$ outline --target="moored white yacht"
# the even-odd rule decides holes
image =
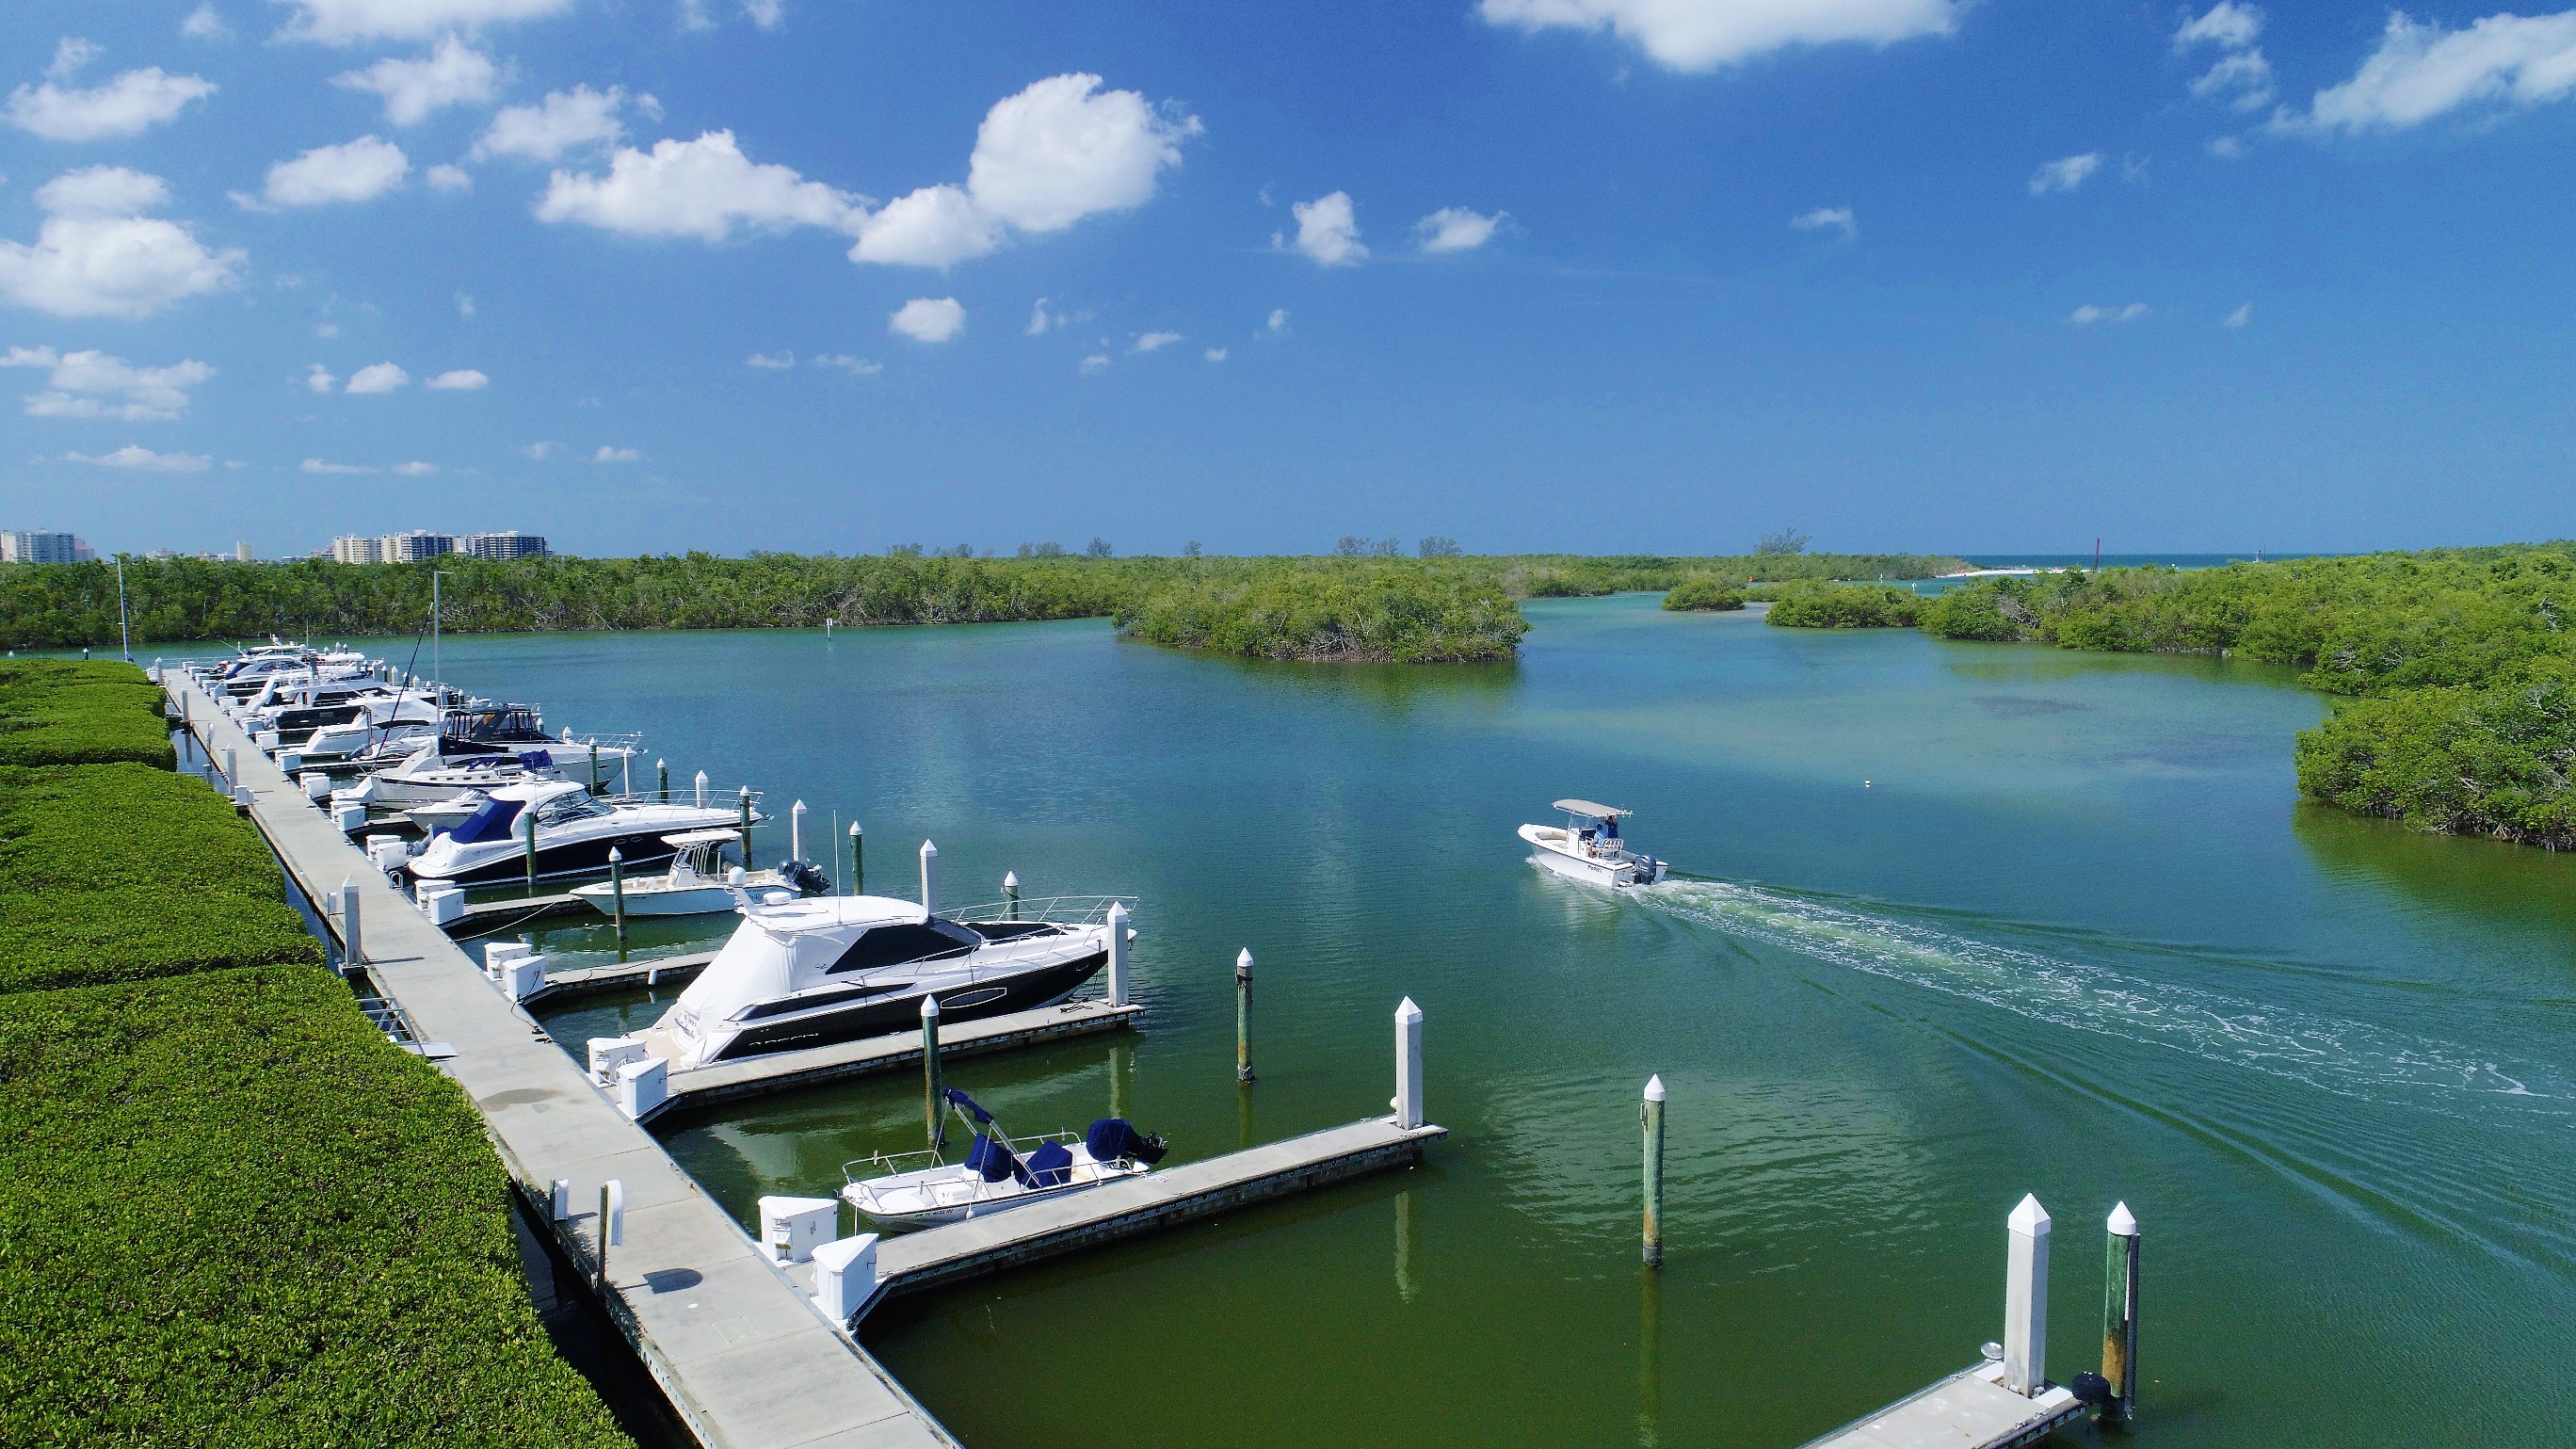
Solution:
[[[874,896],[822,896],[758,905],[745,896],[738,902],[744,918],[717,956],[653,1026],[633,1034],[674,1073],[710,1064],[918,1029],[924,996],[937,996],[944,1021],[956,1022],[1048,1006],[1090,981],[1109,959],[1108,896],[1028,904],[1036,919],[985,919],[981,910],[959,920],[936,916],[913,902]]]
[[[370,802],[433,802],[449,799],[468,790],[488,790],[529,773],[552,769],[568,779],[610,786],[619,782],[635,752],[632,744],[574,740],[547,735],[537,711],[520,705],[494,705],[445,710],[438,732],[399,763],[375,772],[364,798]],[[667,852],[654,852],[652,859],[663,859]]]
[[[525,817],[535,820],[535,874],[539,879],[598,874],[606,869],[609,849],[616,848],[627,862],[658,863],[674,853],[664,836],[739,822],[738,812],[677,803],[617,802],[593,797],[583,783],[561,780],[529,780],[492,789],[481,808],[403,863],[416,879],[470,884],[525,879],[530,869]]]
[[[1662,881],[1669,867],[1665,861],[1629,849],[1620,834],[1619,822],[1634,812],[1579,799],[1554,801],[1554,808],[1568,815],[1564,827],[1524,823],[1517,834],[1534,848],[1530,861],[1555,873],[1591,884],[1620,889]]]

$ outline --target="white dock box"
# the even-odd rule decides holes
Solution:
[[[825,1244],[813,1251],[817,1292],[813,1301],[835,1324],[847,1327],[874,1295],[876,1287],[876,1234],[866,1234]]]
[[[667,1063],[659,1057],[624,1063],[617,1070],[617,1103],[631,1119],[639,1121],[662,1105],[667,1097]]]
[[[498,941],[487,943],[484,948],[484,973],[488,979],[498,982],[503,979],[504,969],[511,961],[534,954],[534,948],[526,942],[514,941]]]
[[[364,829],[367,824],[367,812],[364,804],[348,803],[333,803],[329,808],[335,828],[345,835],[353,835]]]
[[[332,790],[332,783],[328,773],[318,770],[302,770],[294,774],[309,800],[321,801],[328,797]]]
[[[366,836],[366,849],[370,862],[389,875],[398,869],[409,854],[407,843],[398,834],[376,833]],[[357,806],[363,812],[364,804]]]
[[[647,1051],[642,1038],[631,1036],[591,1038],[587,1044],[589,1072],[593,1080],[603,1087],[613,1086],[617,1070],[627,1064],[645,1059]]]
[[[423,882],[418,886],[416,899],[424,915],[435,925],[444,926],[461,920],[464,914],[465,900],[463,891],[452,884],[441,882]]]
[[[504,994],[514,1002],[524,1001],[542,989],[545,983],[545,966],[543,956],[527,955],[510,959],[501,968],[501,985]]]
[[[762,1246],[775,1264],[786,1265],[810,1261],[817,1249],[833,1241],[838,1229],[839,1205],[838,1199],[785,1196],[764,1196],[758,1199]]]

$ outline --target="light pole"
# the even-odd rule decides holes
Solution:
[[[132,662],[125,582],[124,555],[120,552],[116,557],[119,603],[121,652],[126,662]]]

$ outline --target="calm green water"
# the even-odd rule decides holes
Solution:
[[[580,728],[640,728],[682,779],[699,768],[866,822],[875,886],[909,893],[917,842],[938,840],[949,900],[988,899],[1011,868],[1031,892],[1135,892],[1148,1032],[955,1065],[954,1078],[1023,1131],[1078,1125],[1116,1106],[1197,1157],[1386,1110],[1392,1008],[1408,993],[1426,1008],[1431,1114],[1456,1134],[1426,1167],[997,1279],[876,1315],[869,1337],[890,1366],[971,1445],[1795,1444],[1965,1364],[2000,1330],[2004,1214],[2028,1190],[2058,1215],[2050,1364],[2061,1379],[2096,1362],[2102,1215],[2124,1197],[2147,1227],[2144,1438],[2197,1446],[2564,1442],[2576,1434],[2567,1137],[2576,1094],[2576,862],[2477,842],[2424,839],[2295,804],[2289,738],[2323,708],[2267,667],[1771,630],[1751,616],[1675,616],[1627,598],[1540,604],[1519,666],[1420,670],[1270,666],[1192,657],[1116,640],[1103,623],[897,631],[450,640],[448,673]],[[892,1079],[776,1098],[669,1131],[670,1148],[737,1215],[763,1192],[829,1193],[846,1158],[919,1140],[918,1082]],[[1699,878],[1616,902],[1533,871],[1511,830],[1567,793],[1638,806],[1637,839]],[[1650,1072],[1671,1084],[1670,1261],[1657,1284],[1637,1268],[1637,1094]],[[1233,1085],[1230,961],[1257,953],[1256,1088]],[[567,1048],[660,1010],[641,993],[554,1017]],[[550,948],[598,949],[599,933],[561,931]]]

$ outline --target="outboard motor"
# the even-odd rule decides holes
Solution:
[[[798,859],[788,861],[779,868],[780,875],[802,894],[810,896],[831,894],[831,883],[828,876],[814,863]]]
[[[1140,1133],[1128,1120],[1114,1119],[1098,1119],[1089,1126],[1085,1141],[1086,1148],[1095,1161],[1105,1163],[1121,1159],[1129,1159],[1151,1165],[1159,1163],[1168,1152],[1168,1144],[1160,1135]]]

